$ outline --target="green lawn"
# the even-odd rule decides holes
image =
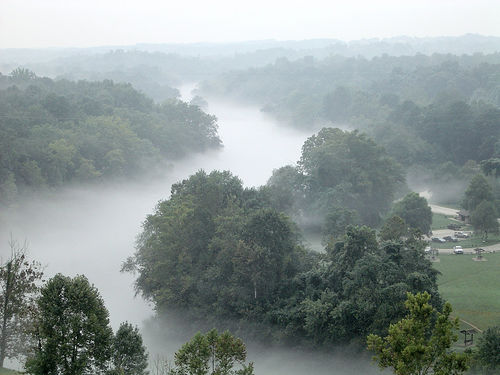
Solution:
[[[439,290],[444,299],[448,301],[452,304],[454,310],[453,314],[483,330],[490,326],[500,325],[500,253],[483,255],[488,260],[484,262],[476,262],[472,260],[473,256],[469,255],[458,256],[450,255],[440,255],[440,262],[434,263],[434,267],[442,273],[438,280]]]
[[[6,368],[0,367],[0,375],[11,375],[20,374],[19,372],[7,369]]]
[[[451,223],[457,224],[458,223],[456,220],[452,220],[447,216],[443,214],[433,213],[432,216],[432,221],[431,230],[446,229],[447,229],[447,225]]]

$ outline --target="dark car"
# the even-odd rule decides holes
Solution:
[[[438,237],[434,237],[430,240],[432,240],[432,242],[444,243],[447,241],[443,238]]]
[[[442,238],[448,242],[458,242],[458,239],[454,237],[450,236],[446,236]]]

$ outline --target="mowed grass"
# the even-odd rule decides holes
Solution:
[[[1,367],[0,368],[0,375],[15,375],[15,374],[19,375],[20,373],[16,371],[11,370]]]
[[[432,214],[432,219],[431,230],[447,229],[447,225],[452,223],[454,224],[458,224],[460,223],[455,220],[450,219],[450,217],[443,214],[435,213]]]
[[[453,307],[453,315],[470,323],[482,330],[491,326],[500,325],[500,253],[488,253],[483,255],[487,261],[480,262],[472,261],[473,255],[439,255],[440,262],[434,263],[434,267],[442,273],[438,279],[439,290],[444,300],[449,301]]]

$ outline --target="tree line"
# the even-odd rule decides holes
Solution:
[[[7,203],[15,200],[17,194],[46,187],[54,187],[73,182],[85,182],[114,177],[128,176],[157,167],[166,161],[177,159],[185,155],[222,146],[217,133],[216,118],[201,111],[199,107],[175,100],[157,104],[128,84],[116,84],[111,81],[93,82],[82,81],[76,82],[37,77],[33,72],[19,67],[8,76],[0,76],[0,202]]]
[[[456,56],[444,54],[405,56],[391,56],[385,55],[371,58],[334,56],[321,59],[308,57],[294,61],[281,59],[264,67],[231,72],[204,82],[201,88],[206,92],[235,96],[261,106],[263,110],[299,128],[312,129],[332,123],[336,126],[347,126],[365,131],[386,148],[387,152],[404,166],[422,165],[433,170],[448,162],[461,168],[469,159],[478,162],[497,157],[500,102],[498,92],[500,57],[499,53],[486,55],[479,54]]]

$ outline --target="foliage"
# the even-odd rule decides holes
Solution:
[[[142,338],[137,328],[126,322],[121,324],[113,339],[112,348],[112,354],[113,370],[109,372],[109,375],[113,374],[120,375],[146,375],[149,373],[145,370],[148,366],[148,355],[143,344]]]
[[[1,321],[0,332],[0,367],[3,367],[5,358],[19,358],[26,354],[26,347],[30,341],[28,336],[28,332],[31,327],[32,321],[34,314],[33,305],[39,289],[39,282],[42,276],[41,265],[35,261],[31,261],[27,258],[26,245],[21,246],[15,241],[11,239],[9,244],[11,252],[10,258],[4,263],[0,264],[0,317]]]
[[[430,232],[432,221],[432,214],[431,209],[424,197],[420,197],[418,193],[413,192],[408,194],[401,200],[395,203],[392,211],[393,215],[398,216],[403,219],[410,228],[417,229],[425,234]]]
[[[105,372],[111,355],[112,331],[109,325],[108,312],[96,288],[92,286],[84,276],[78,276],[71,278],[58,274],[49,280],[41,289],[41,295],[37,300],[37,314],[33,335],[37,342],[25,365],[27,372],[31,374],[57,374],[74,375],[92,373],[97,374]]]
[[[108,80],[100,82],[53,80],[23,73],[22,69],[12,76],[0,76],[0,187],[0,202],[11,203],[19,193],[66,184],[73,181],[84,182],[106,178],[132,175],[159,165],[161,161],[177,159],[191,153],[219,147],[221,143],[217,133],[216,118],[201,111],[199,107],[175,100],[157,104],[128,84],[116,84]]]
[[[437,273],[423,254],[424,243],[416,236],[411,235],[391,241],[379,243],[373,230],[367,227],[346,226],[346,235],[335,237],[341,241],[328,243],[326,254],[310,253],[301,247],[293,225],[285,215],[270,208],[269,190],[244,189],[238,179],[227,172],[214,172],[207,174],[202,171],[173,186],[171,197],[159,203],[154,214],[148,216],[138,241],[136,254],[124,264],[124,270],[137,271],[136,290],[155,303],[158,312],[178,311],[190,321],[242,330],[248,334],[244,327],[251,327],[251,334],[261,339],[284,341],[309,345],[347,342],[358,339],[371,332],[384,332],[390,323],[403,316],[402,303],[408,290],[414,293],[428,291],[437,306],[441,303],[436,284]]]
[[[386,220],[383,225],[380,231],[379,235],[382,241],[386,241],[390,240],[391,241],[395,241],[399,240],[408,233],[408,228],[406,222],[401,217],[397,216],[392,216]]]
[[[482,367],[486,369],[488,373],[493,373],[497,372],[500,367],[500,326],[495,326],[487,329],[482,335],[479,341],[477,349],[477,357]]]
[[[275,171],[267,186],[271,193],[270,198],[272,204],[277,208],[284,209],[291,214],[302,228],[324,233],[325,237],[342,235],[348,224],[365,224],[374,226],[379,224],[382,216],[386,214],[393,200],[396,189],[404,180],[403,172],[398,164],[388,156],[386,152],[368,137],[355,131],[350,132],[332,128],[324,128],[316,134],[307,139],[302,148],[302,155],[295,168],[290,166]]]
[[[477,208],[481,202],[486,201],[493,201],[494,197],[493,196],[492,188],[482,174],[477,174],[479,175],[474,176],[469,185],[465,193],[465,196],[462,205],[463,207],[471,212]]]
[[[377,335],[370,334],[367,339],[368,349],[374,351],[376,360],[381,368],[392,368],[397,375],[418,375],[435,374],[444,375],[464,373],[468,368],[469,359],[467,355],[450,352],[450,347],[457,338],[454,330],[458,329],[458,319],[450,320],[451,308],[449,303],[445,304],[442,312],[438,311],[429,304],[430,294],[423,292],[415,295],[408,293],[405,306],[408,310],[406,317],[394,324],[390,325],[388,335],[383,338]]]
[[[423,54],[394,56],[389,54],[368,59],[361,57],[331,56],[321,59],[305,58],[292,61],[282,59],[263,67],[224,74],[204,85],[205,90],[238,97],[261,105],[264,110],[294,126],[306,129],[314,129],[320,124],[328,123],[361,129],[371,135],[376,142],[385,147],[387,153],[404,166],[422,165],[429,171],[448,161],[460,168],[470,160],[478,162],[498,159],[500,150],[498,141],[500,104],[498,87],[499,77],[497,73],[500,62],[500,54],[455,56],[448,54],[435,54],[427,56]],[[486,166],[485,173],[490,173],[495,167],[494,162]]]
[[[494,233],[499,233],[499,224],[497,219],[498,215],[493,202],[482,201],[474,210],[471,214],[471,222],[473,226],[476,231],[485,234],[484,239],[487,240],[487,235],[489,232]]]
[[[189,309],[193,313],[203,316],[211,311],[238,318],[251,316],[277,298],[284,290],[288,278],[297,272],[298,260],[302,255],[292,226],[286,216],[268,208],[260,208],[262,198],[255,191],[243,189],[241,181],[227,172],[213,172],[208,175],[202,170],[181,183],[173,185],[170,199],[159,203],[155,213],[147,218],[137,244],[137,252],[125,265],[125,269],[136,269],[139,274],[136,284],[137,290],[155,302],[158,308],[172,307]]]
[[[175,366],[168,372],[172,375],[249,375],[253,374],[253,362],[245,366],[246,354],[246,349],[242,340],[233,336],[227,331],[220,334],[214,329],[205,334],[197,333],[190,341],[183,345],[179,351],[175,353],[174,362]],[[235,370],[235,366],[241,367]]]

